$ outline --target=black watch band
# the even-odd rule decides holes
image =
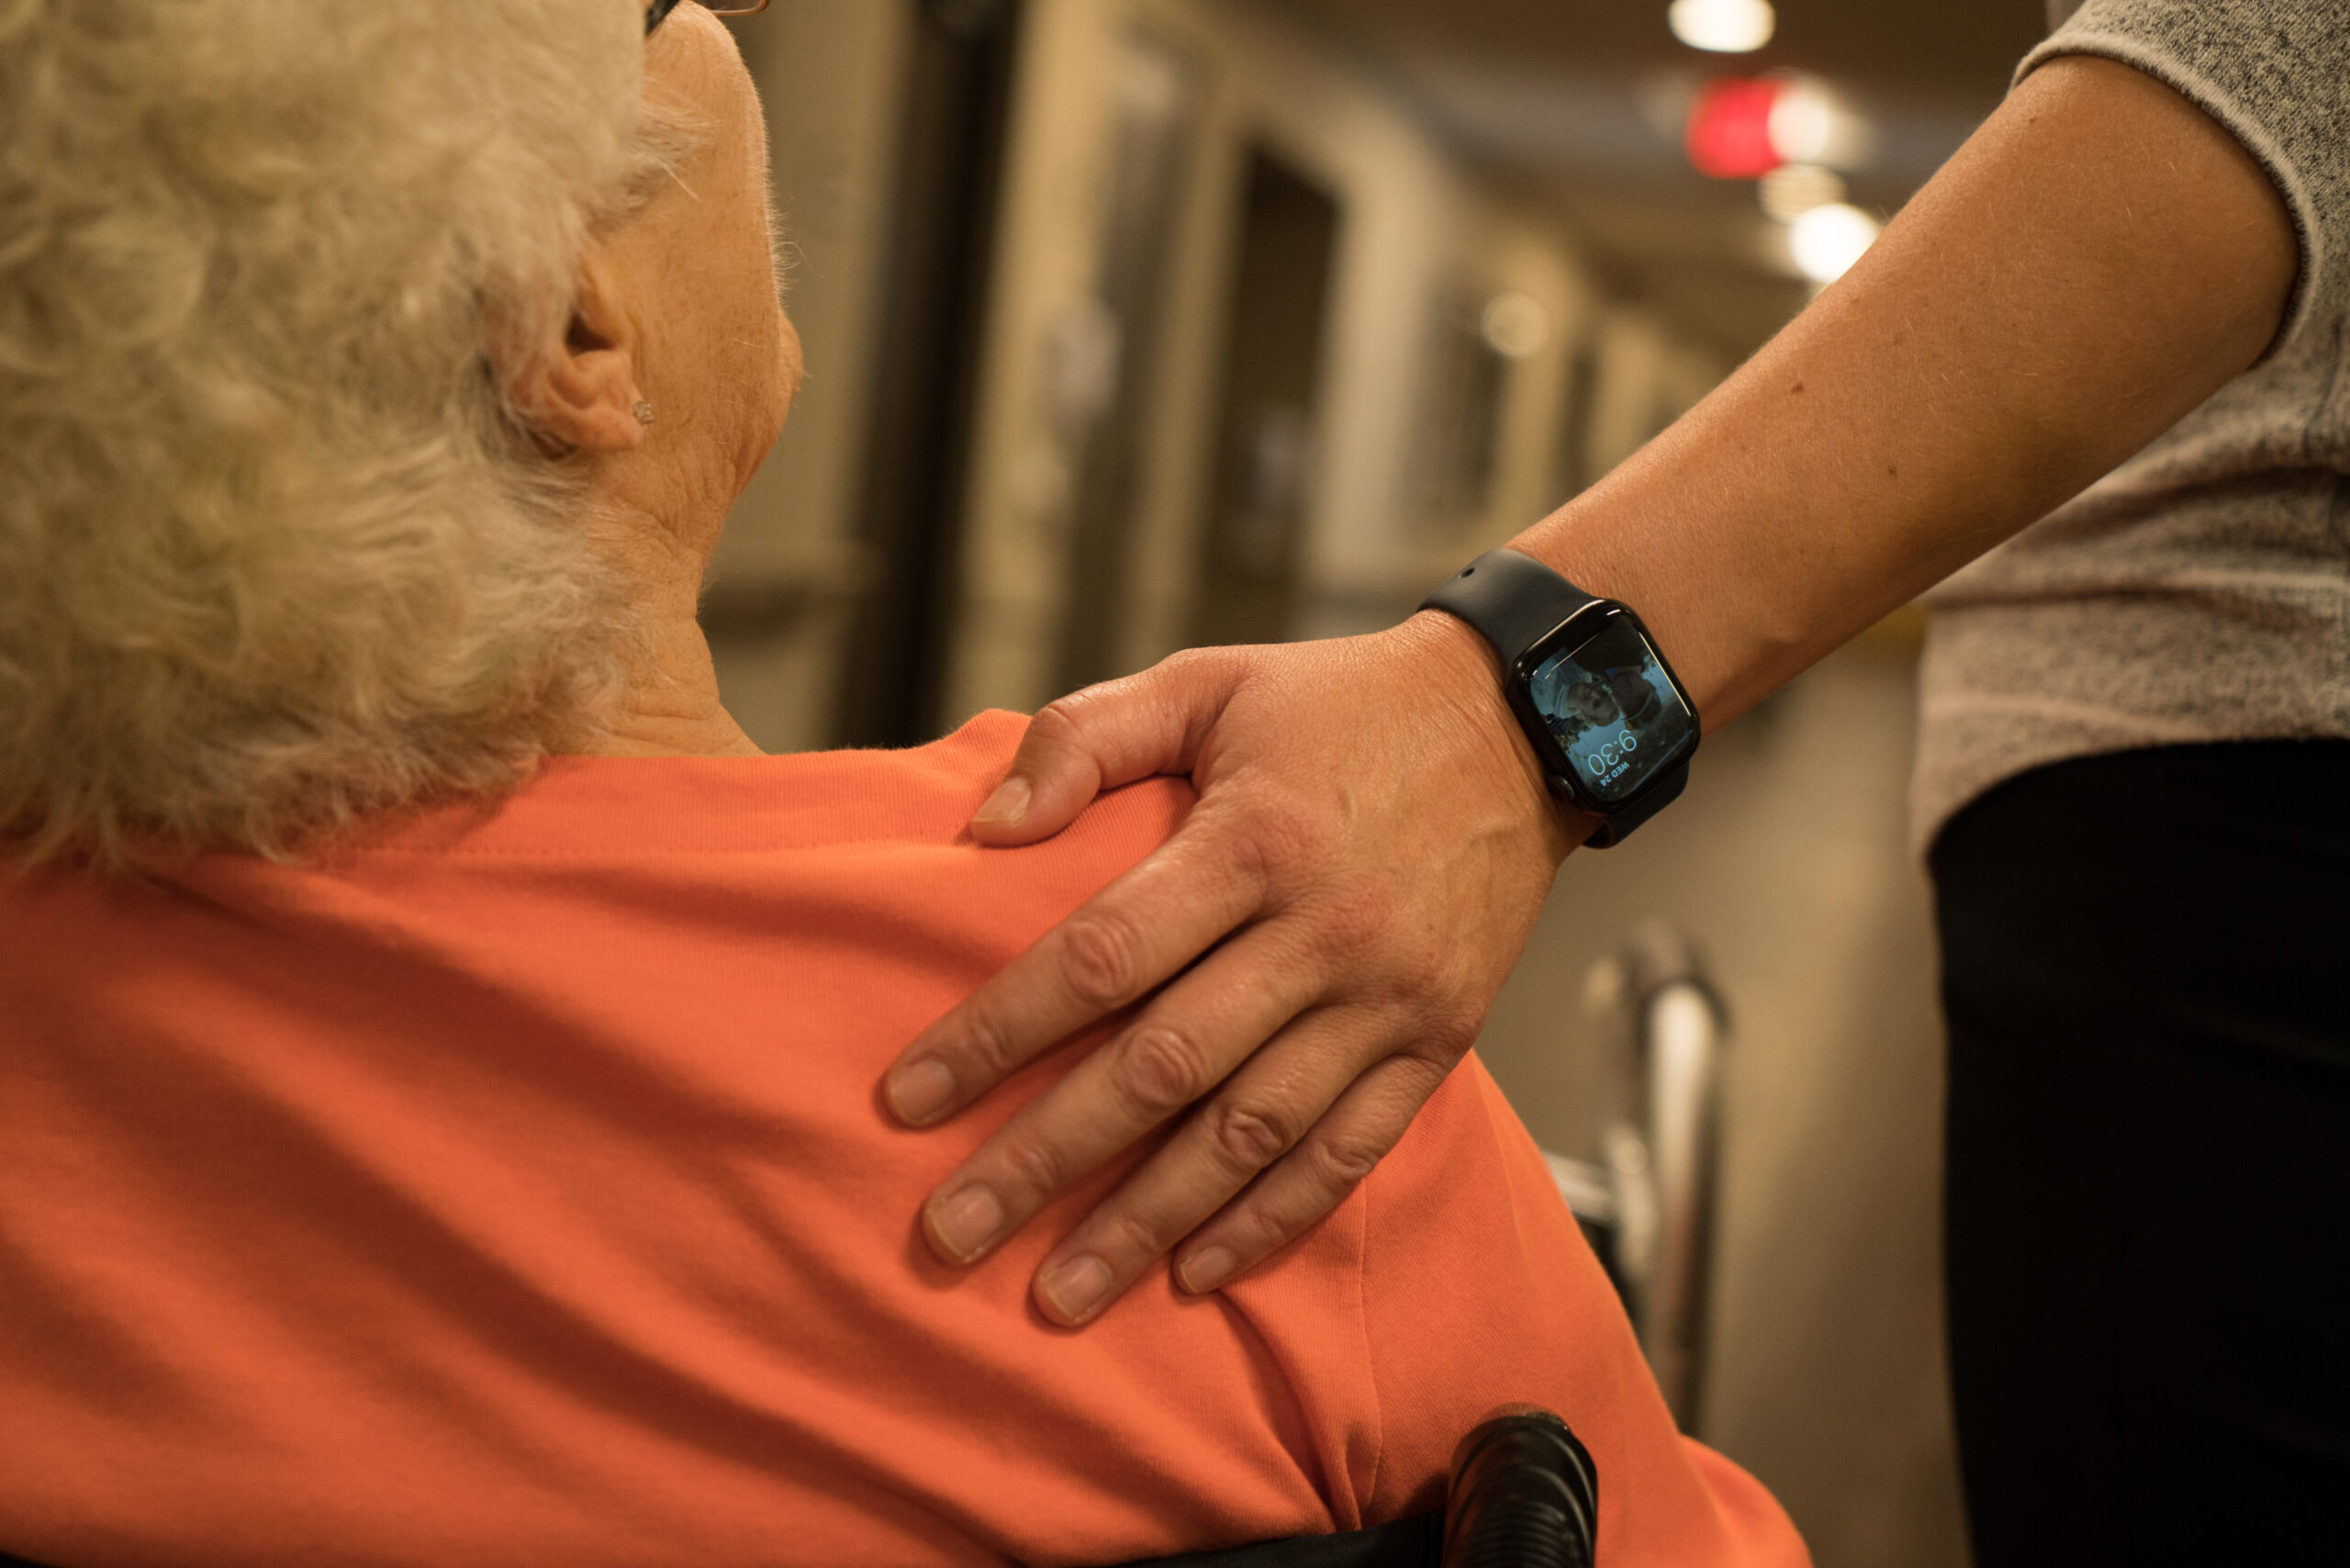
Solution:
[[[1442,610],[1469,623],[1495,649],[1506,672],[1528,648],[1598,599],[1578,588],[1555,571],[1522,553],[1505,548],[1486,552],[1427,596],[1419,608]]]
[[[1606,601],[1581,589],[1545,565],[1519,552],[1505,548],[1485,553],[1427,596],[1419,608],[1443,610],[1467,622],[1491,644],[1500,658],[1505,683],[1511,681],[1527,652],[1587,608]],[[1585,842],[1591,847],[1611,847],[1679,796],[1688,780],[1686,763],[1658,778],[1635,799],[1611,810],[1573,799],[1558,778],[1551,778],[1552,793],[1598,817],[1599,824]]]

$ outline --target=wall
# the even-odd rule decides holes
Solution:
[[[1432,137],[1359,72],[1250,8],[1206,0],[1034,0],[1022,66],[966,540],[965,572],[948,717],[992,705],[1029,709],[1054,696],[1070,549],[1069,462],[1063,435],[1071,334],[1089,308],[1105,206],[1112,93],[1118,50],[1135,37],[1192,63],[1201,85],[1198,132],[1166,296],[1166,353],[1158,365],[1127,582],[1124,668],[1140,668],[1181,646],[1191,615],[1197,538],[1214,461],[1212,426],[1233,218],[1248,149],[1259,142],[1336,195],[1343,213],[1305,537],[1303,594],[1292,635],[1324,635],[1391,624],[1465,554],[1501,541],[1556,501],[1565,367],[1582,334],[1598,329],[1595,296],[1568,237],[1546,210],[1485,187],[1448,157]],[[1540,347],[1511,366],[1495,479],[1483,515],[1434,538],[1416,529],[1407,499],[1432,303],[1442,290],[1526,295],[1549,321]],[[1644,330],[1654,358],[1671,353],[1662,329],[1621,310],[1611,319]],[[1685,403],[1704,389],[1674,381]]]
[[[1182,645],[1192,617],[1199,534],[1214,470],[1213,422],[1235,212],[1248,149],[1259,141],[1337,195],[1343,214],[1294,636],[1338,634],[1391,624],[1463,556],[1500,542],[1561,498],[1564,472],[1603,473],[1717,379],[1723,367],[1676,343],[1665,325],[1639,310],[1601,305],[1571,241],[1546,208],[1482,185],[1376,85],[1311,41],[1245,7],[1209,0],[1030,0],[1024,33],[985,337],[944,727],[987,705],[1031,709],[1056,695],[1071,551],[1069,458],[1057,445],[1069,342],[1093,291],[1106,192],[1105,147],[1117,50],[1137,37],[1192,65],[1202,89],[1198,134],[1181,203],[1135,515],[1136,543],[1123,586],[1121,667],[1140,668]],[[867,432],[894,155],[913,0],[800,0],[738,33],[769,114],[774,185],[789,243],[791,308],[810,375],[780,444],[736,508],[714,568],[705,617],[729,707],[768,750],[827,745],[849,613],[875,574],[857,542],[857,490]],[[1539,347],[1510,364],[1493,484],[1482,514],[1431,530],[1413,510],[1414,475],[1433,304],[1443,294],[1526,296],[1546,320]],[[1571,358],[1596,353],[1595,408],[1566,409]],[[1561,429],[1572,412],[1584,450],[1566,453]]]

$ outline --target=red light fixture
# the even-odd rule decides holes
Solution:
[[[1699,172],[1717,179],[1758,179],[1785,162],[1773,145],[1770,119],[1785,84],[1773,79],[1721,78],[1709,83],[1698,93],[1686,124],[1685,147],[1692,163]]]

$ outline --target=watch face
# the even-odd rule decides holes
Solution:
[[[1606,617],[1597,631],[1565,648],[1539,655],[1528,678],[1527,693],[1581,788],[1595,802],[1605,807],[1627,801],[1657,774],[1684,757],[1695,745],[1695,718],[1636,622],[1620,610]]]

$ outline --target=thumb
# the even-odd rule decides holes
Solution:
[[[1047,705],[1035,716],[1003,781],[970,821],[969,831],[979,843],[1006,847],[1036,842],[1068,826],[1101,791],[1156,774],[1190,772],[1200,738],[1223,709],[1237,678],[1237,649],[1179,654],[1138,675],[1087,688]]]

